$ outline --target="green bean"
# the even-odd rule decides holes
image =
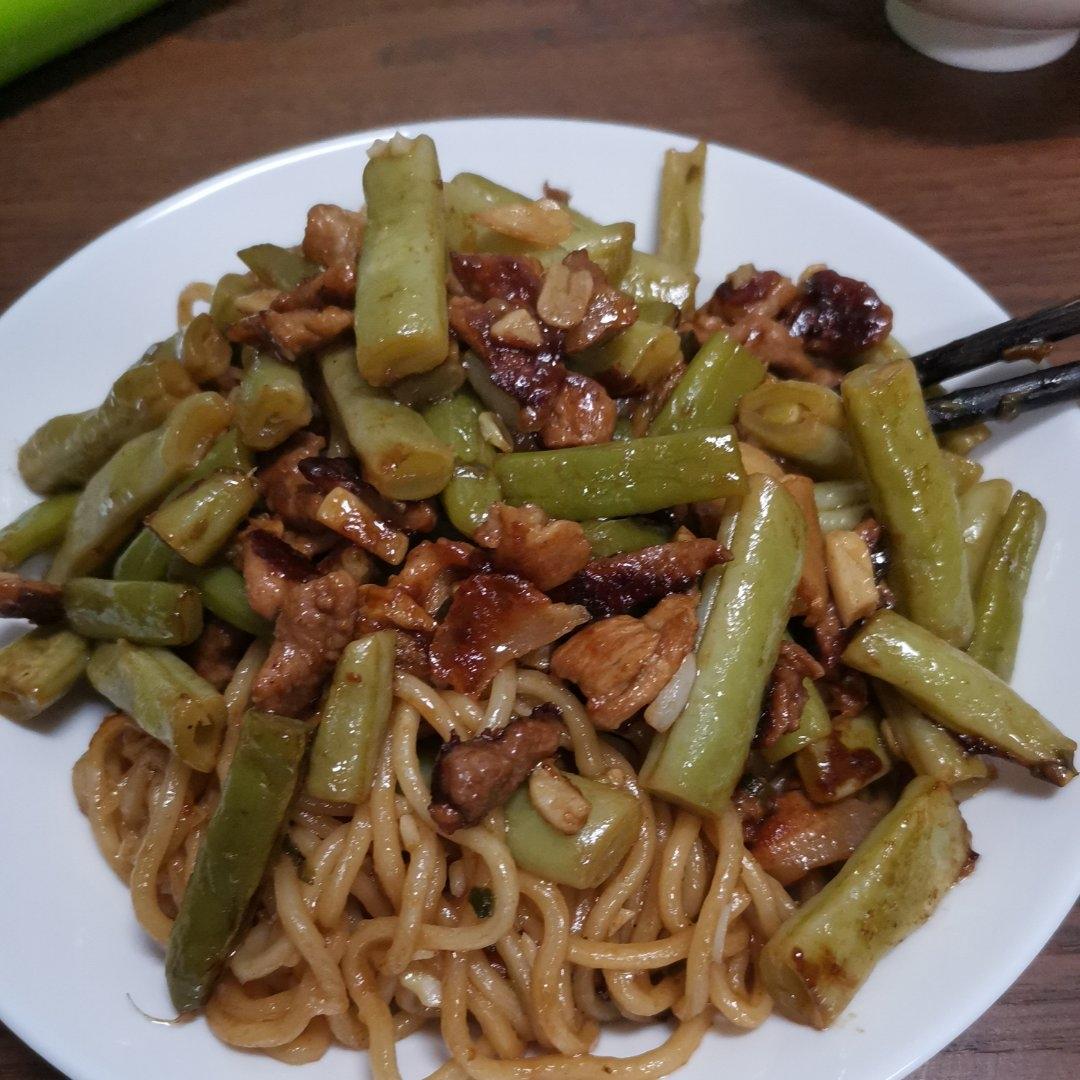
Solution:
[[[576,833],[568,835],[552,827],[533,806],[527,786],[518,789],[506,804],[506,840],[517,867],[540,878],[578,889],[592,889],[599,886],[613,874],[637,838],[640,826],[641,812],[636,799],[630,794],[610,784],[573,774],[560,773],[589,802],[590,810],[585,823]]]
[[[1002,519],[990,546],[976,596],[975,629],[968,651],[975,660],[1003,679],[1008,680],[1012,675],[1020,634],[1024,600],[1044,530],[1046,517],[1042,503],[1026,492],[1018,491],[1013,497]]]
[[[90,653],[86,642],[68,629],[39,629],[20,637],[0,650],[0,714],[19,723],[32,720],[65,695],[84,673]]]
[[[815,505],[819,511],[841,510],[847,507],[869,504],[869,490],[862,480],[834,480],[814,483],[814,497]]]
[[[672,539],[672,529],[660,522],[642,518],[617,518],[582,522],[582,527],[590,546],[592,557],[596,559],[666,543]]]
[[[790,460],[813,479],[850,479],[859,475],[856,461],[844,424],[844,411],[840,396],[825,387],[803,381],[787,380],[766,383],[744,394],[738,404],[738,426],[741,432],[766,450]]]
[[[765,367],[757,358],[722,331],[715,334],[700,348],[649,429],[650,435],[665,435],[692,430],[728,426],[734,421],[739,400],[760,384],[765,374]]]
[[[450,398],[461,389],[465,382],[466,376],[464,366],[459,356],[453,355],[437,367],[429,371],[407,377],[395,383],[390,390],[396,401],[411,408],[422,410],[437,402]]]
[[[577,371],[595,377],[614,393],[620,395],[641,395],[665,379],[682,358],[681,342],[678,334],[671,328],[646,322],[639,318],[635,323],[608,342],[590,348],[574,356],[569,364]]]
[[[112,576],[115,581],[161,581],[167,578],[177,557],[170,547],[154,534],[150,529],[143,527],[118,555],[113,565]]]
[[[407,376],[430,370],[445,361],[449,350],[446,288],[445,284],[447,256],[441,181],[434,142],[425,135],[410,141],[395,136],[380,155],[371,157],[364,171],[363,184],[368,207],[363,247],[358,261],[355,316],[356,363],[363,378],[373,386],[385,386]]]
[[[281,444],[297,431],[309,424],[313,415],[313,403],[306,389],[300,372],[296,367],[260,353],[256,355],[244,374],[235,397],[235,424],[245,445],[257,450],[269,450]]]
[[[829,1026],[844,1010],[879,960],[929,917],[948,888],[963,876],[971,861],[970,836],[948,787],[920,776],[909,783],[894,809],[880,822],[833,879],[786,920],[761,951],[760,971],[765,985],[781,1014],[821,1029]]]
[[[215,616],[245,632],[264,639],[272,637],[273,625],[253,611],[247,598],[243,577],[230,566],[223,565],[204,568],[184,566],[180,575],[198,586],[204,607]]]
[[[20,474],[29,487],[40,494],[49,494],[61,489],[83,486],[123,444],[161,424],[179,401],[198,390],[176,357],[170,343],[163,343],[148,352],[144,358],[120,375],[100,406],[81,413],[57,416],[38,428],[19,451],[18,464]]]
[[[931,632],[894,612],[877,612],[863,625],[842,656],[847,665],[892,685],[929,717],[988,752],[1015,760],[1038,776],[1063,787],[1076,773],[1072,763],[1077,744],[1059,731],[1000,678],[965,653],[934,636]]]
[[[63,595],[65,609],[70,627],[85,638],[114,641],[122,638],[137,644],[156,646],[181,646],[195,641],[203,629],[202,602],[198,590],[189,586],[156,581],[117,581],[93,578],[76,578],[65,583]]]
[[[677,328],[680,320],[680,311],[673,304],[662,301],[646,301],[640,300],[636,302],[639,319],[655,324],[673,328]]]
[[[762,700],[778,654],[802,565],[805,527],[803,517],[793,498],[773,479],[757,474],[750,477],[735,529],[731,562],[726,565],[696,652],[697,674],[685,708],[668,731],[655,737],[640,774],[645,787],[656,794],[706,814],[717,813],[726,804],[742,774],[759,719]]]
[[[238,251],[237,255],[265,286],[285,291],[293,289],[303,281],[320,272],[320,266],[308,260],[296,252],[272,243],[262,243]]]
[[[659,232],[657,253],[663,259],[693,272],[698,259],[702,221],[702,202],[706,154],[706,145],[699,142],[692,151],[682,152],[673,149],[666,151],[662,171],[659,204]]]
[[[809,797],[819,803],[831,803],[849,797],[885,775],[891,769],[891,760],[881,736],[877,718],[867,713],[833,721],[831,734],[821,740],[810,743],[797,753],[795,763],[804,788]]]
[[[216,327],[223,331],[244,316],[237,307],[236,302],[240,297],[252,292],[257,287],[254,275],[250,274],[227,273],[220,278],[213,292],[209,313]]]
[[[381,631],[358,639],[347,646],[337,665],[331,686],[321,711],[306,782],[307,793],[315,798],[338,802],[362,803],[368,798],[389,720],[392,702],[396,640],[393,631]]]
[[[193,565],[204,565],[227,544],[251,510],[258,498],[258,490],[252,477],[244,473],[223,471],[215,473],[192,486],[146,518],[147,527],[173,551]]]
[[[50,582],[61,583],[73,576],[82,576],[99,568],[117,550],[141,517],[199,462],[209,446],[227,427],[231,410],[225,400],[215,393],[199,393],[180,402],[164,425],[125,444],[92,478],[80,496],[64,540],[46,577]]]
[[[167,982],[174,1007],[181,1012],[190,1012],[204,1005],[239,934],[252,899],[265,874],[284,823],[286,812],[295,792],[308,736],[308,728],[299,721],[251,710],[243,717],[237,746],[217,804],[209,822],[169,940],[166,961]]]
[[[941,455],[942,463],[953,482],[958,497],[963,496],[967,491],[981,480],[984,470],[981,465],[962,456],[950,452],[942,449]]]
[[[910,352],[894,336],[890,335],[882,342],[859,354],[856,358],[857,365],[883,364],[891,361],[910,358]]]
[[[115,580],[155,581],[165,579],[177,557],[171,548],[148,528],[144,526],[118,556],[114,565],[112,575]],[[202,459],[180,482],[163,501],[162,506],[166,506],[175,498],[203,479],[222,469],[247,473],[254,465],[251,451],[239,441],[239,432],[231,428],[218,438]]]
[[[194,317],[184,331],[180,353],[181,362],[192,379],[200,385],[220,379],[226,374],[232,362],[232,346],[207,312]]]
[[[466,352],[462,358],[469,386],[484,408],[497,416],[512,430],[517,427],[519,419],[519,406],[515,399],[494,384],[491,374],[486,365],[470,352]]]
[[[345,426],[349,440],[363,467],[366,479],[383,495],[392,499],[414,500],[436,495],[446,487],[453,469],[453,451],[438,439],[420,414],[396,401],[385,391],[373,388],[358,374],[352,352],[346,349],[325,354],[320,360],[323,379]]]
[[[617,283],[625,273],[630,261],[635,231],[632,223],[624,222],[603,227],[570,209],[574,230],[561,246],[547,249],[498,233],[477,221],[474,215],[492,208],[528,202],[527,197],[475,174],[461,173],[445,185],[446,224],[448,245],[451,251],[528,255],[538,258],[547,265],[561,261],[569,251],[584,249],[590,259],[600,267],[609,282]]]
[[[811,744],[828,738],[833,727],[823,700],[813,681],[806,677],[802,683],[807,696],[798,727],[794,730],[785,733],[771,746],[762,748],[761,753],[766,762],[773,764],[798,752]]]
[[[66,493],[52,496],[32,506],[0,531],[0,571],[14,570],[35,554],[51,549],[62,541],[66,532],[78,498],[77,493]]]
[[[226,705],[222,696],[174,653],[167,649],[146,647],[121,640],[96,646],[87,667],[87,675],[96,690],[129,716],[142,729],[176,753],[183,762],[199,772],[209,772],[215,764],[226,720]]]
[[[619,287],[638,303],[651,303],[660,302],[672,304],[682,313],[689,313],[693,308],[698,278],[697,274],[657,256],[635,250]]]
[[[724,429],[635,439],[566,449],[502,454],[495,461],[495,474],[512,504],[535,503],[553,517],[582,521],[600,517],[623,517],[648,513],[675,505],[724,497],[744,491],[746,483],[733,433]]]
[[[966,547],[969,583],[974,595],[977,590],[996,532],[1005,514],[1012,496],[1012,485],[1002,478],[977,483],[958,498],[963,539]]]
[[[889,537],[891,559],[890,580],[900,606],[914,621],[960,648],[969,642],[973,626],[973,610],[957,498],[931,430],[916,372],[910,361],[903,360],[877,367],[858,368],[844,379],[842,388],[852,439],[871,490],[871,502]]]
[[[496,452],[479,431],[479,419],[484,409],[471,393],[463,390],[451,398],[429,407],[423,414],[425,420],[439,439],[454,450],[454,466],[451,478],[441,493],[443,507],[452,524],[464,535],[471,537],[485,519],[492,504],[503,500],[501,487],[493,472]]]
[[[878,683],[875,691],[886,717],[882,725],[883,733],[897,755],[907,762],[915,773],[954,787],[961,783],[967,792],[988,781],[993,773],[982,758],[965,751],[956,738],[944,728],[932,721],[889,685]]]

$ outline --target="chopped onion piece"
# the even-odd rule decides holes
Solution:
[[[656,731],[663,732],[669,729],[686,706],[696,675],[696,662],[695,655],[692,651],[684,659],[670,680],[660,691],[644,712],[645,721]]]

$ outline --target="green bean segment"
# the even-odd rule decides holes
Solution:
[[[607,783],[568,773],[561,773],[590,804],[589,815],[581,829],[570,835],[560,832],[543,819],[532,803],[527,786],[518,789],[506,804],[506,840],[516,863],[520,868],[542,879],[581,889],[596,888],[613,874],[638,836],[641,814],[637,801],[631,794]]]
[[[699,142],[693,150],[685,152],[672,149],[665,152],[660,188],[658,255],[667,261],[693,272],[698,259],[702,221],[702,203],[706,155],[706,145]]]
[[[272,243],[262,243],[237,251],[238,257],[256,276],[266,286],[281,290],[290,290],[319,272],[320,267],[296,252]]]
[[[230,566],[221,565],[204,568],[182,567],[181,576],[197,585],[200,591],[204,607],[215,616],[245,632],[261,638],[270,638],[274,629],[271,623],[253,611],[247,598],[243,576]]]
[[[985,760],[966,751],[949,731],[928,718],[893,688],[880,682],[876,687],[876,695],[886,715],[882,725],[883,733],[897,755],[909,764],[915,773],[950,786],[964,785],[964,792],[970,792],[990,779],[993,773]]]
[[[889,580],[901,608],[913,620],[955,646],[966,646],[973,630],[973,608],[957,499],[927,418],[921,387],[911,361],[902,360],[877,367],[858,368],[844,379],[842,389],[851,435],[871,490],[871,502],[889,537],[891,560]]]
[[[844,424],[844,411],[840,396],[825,387],[805,382],[791,380],[766,383],[744,394],[738,404],[738,424],[740,431],[766,450],[789,460],[814,479],[849,479],[858,476],[858,467]]]
[[[615,394],[641,395],[661,382],[682,360],[680,337],[672,328],[647,322],[639,318],[634,324],[606,343],[589,348],[572,359],[570,364],[575,370],[597,378]]]
[[[209,313],[216,327],[223,331],[244,316],[236,305],[238,299],[258,287],[252,274],[228,273],[220,278],[213,292]]]
[[[52,548],[59,544],[64,538],[78,498],[77,493],[67,493],[52,496],[32,506],[0,531],[0,571],[8,571],[16,569],[32,556]]]
[[[370,793],[376,766],[389,721],[392,702],[396,640],[393,631],[381,631],[353,641],[342,654],[321,712],[306,782],[306,791],[313,797],[330,801],[357,803],[365,801]]]
[[[766,987],[780,1011],[789,1018],[824,1029],[840,1015],[881,958],[927,919],[945,893],[964,873],[971,859],[970,836],[948,787],[921,776],[910,782],[895,807],[877,826],[838,873],[819,893],[798,908],[769,940],[762,953],[760,970]]]
[[[452,449],[454,456],[453,472],[441,495],[442,505],[452,524],[464,535],[471,537],[484,521],[492,504],[502,500],[502,489],[494,474],[496,452],[480,431],[479,420],[484,408],[469,391],[462,391],[450,398],[430,406],[422,416],[437,438]]]
[[[182,1013],[199,1009],[206,1001],[242,928],[244,917],[265,874],[295,791],[308,736],[307,726],[295,720],[250,710],[243,718],[238,742],[218,803],[209,822],[169,940],[166,961],[167,982],[174,1007]]]
[[[649,429],[650,435],[664,435],[700,429],[713,429],[730,425],[735,418],[739,400],[761,383],[765,375],[765,365],[722,331],[715,334],[700,348]]]
[[[959,497],[960,518],[963,537],[967,552],[967,561],[969,580],[974,595],[977,589],[996,533],[1012,498],[1012,486],[1007,480],[995,479],[977,483]]]
[[[254,479],[248,474],[222,471],[212,474],[161,507],[147,518],[147,527],[174,552],[193,565],[204,565],[226,545],[252,509],[258,497],[258,492]]]
[[[593,558],[600,558],[666,543],[672,539],[672,529],[663,523],[642,518],[620,518],[582,522],[582,528],[589,543]]]
[[[712,432],[691,432],[556,450],[525,452],[500,455],[495,462],[495,472],[510,503],[536,503],[553,517],[582,521],[600,517],[623,517],[649,513],[674,505],[719,498],[743,492],[746,483],[734,435],[729,429]]]
[[[717,813],[727,803],[742,773],[758,723],[762,700],[777,657],[801,569],[805,539],[804,519],[796,503],[778,483],[757,473],[750,478],[738,517],[732,547],[732,561],[725,566],[697,648],[697,674],[685,708],[668,731],[655,737],[640,774],[645,787],[656,794],[706,814]]]
[[[786,758],[821,740],[827,740],[832,730],[832,723],[821,695],[813,681],[806,677],[802,683],[807,696],[798,728],[784,734],[771,746],[761,748],[761,753],[766,762],[773,764]]]
[[[985,750],[1016,761],[1043,779],[1062,787],[1077,774],[1072,763],[1077,744],[1059,731],[1000,678],[965,653],[936,637],[929,631],[894,612],[882,611],[869,618],[843,653],[846,665],[890,684],[935,721]]]
[[[244,444],[256,450],[269,450],[281,444],[297,431],[309,424],[313,415],[313,402],[305,387],[300,371],[294,366],[260,353],[256,355],[243,375],[235,401],[235,423]]]
[[[1046,515],[1042,503],[1026,492],[1018,491],[1011,500],[988,549],[976,596],[975,629],[968,651],[975,660],[1003,679],[1008,680],[1012,675],[1020,635],[1024,600],[1045,527]]]
[[[450,351],[445,280],[447,259],[441,179],[434,142],[426,135],[407,142],[397,135],[380,153],[370,159],[364,171],[363,184],[368,207],[363,247],[358,261],[355,317],[356,363],[363,378],[373,386],[385,386],[407,376],[430,370],[444,361]]]
[[[118,377],[101,406],[81,413],[58,416],[43,424],[19,450],[18,471],[29,487],[40,494],[50,494],[60,489],[85,485],[124,443],[157,427],[183,398],[196,392],[197,388],[178,360],[170,343],[162,343]]]
[[[320,363],[325,384],[345,427],[349,440],[363,467],[365,478],[387,498],[411,500],[426,498],[440,493],[450,480],[454,461],[454,451],[437,437],[419,413],[398,402],[387,392],[370,386],[357,372],[354,358],[349,350],[338,350],[322,357]]]
[[[145,731],[171,749],[187,765],[199,772],[209,772],[215,764],[226,720],[226,706],[222,696],[174,653],[166,649],[141,646],[122,641],[96,646],[86,672],[94,687]]]
[[[658,302],[672,305],[682,313],[689,313],[693,307],[698,278],[694,272],[658,256],[635,250],[619,287],[637,302],[645,304]]]
[[[831,733],[823,739],[809,743],[796,755],[796,766],[806,794],[817,803],[836,802],[855,794],[886,774],[891,767],[891,760],[881,736],[877,718],[867,713],[833,721]]]
[[[181,646],[195,641],[203,628],[202,601],[198,590],[189,586],[158,581],[120,581],[92,578],[76,578],[65,583],[63,595],[68,622],[76,632],[87,638],[113,641],[123,639],[138,644],[157,646]]]
[[[65,695],[83,675],[90,655],[89,647],[81,637],[67,629],[36,629],[0,649],[0,714],[14,721],[25,722],[32,720]]]
[[[228,424],[231,410],[225,400],[215,393],[199,393],[184,400],[158,430],[141,435],[122,446],[90,480],[76,504],[68,531],[49,571],[47,580],[61,584],[71,577],[86,575],[101,567],[131,533],[139,519],[165,496],[197,463]]]
[[[942,463],[953,482],[958,497],[962,497],[967,491],[981,480],[984,470],[982,465],[969,459],[943,449],[941,455]]]

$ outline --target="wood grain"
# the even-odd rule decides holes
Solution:
[[[65,59],[0,90],[0,308],[101,231],[181,187],[248,158],[321,137],[400,121],[472,114],[530,114],[593,117],[676,129],[740,147],[807,171],[862,198],[941,249],[1016,312],[1033,309],[1077,292],[1080,284],[1080,49],[1043,70],[1000,76],[954,71],[919,57],[891,36],[870,0],[368,0],[177,1]],[[1080,915],[1076,911],[1040,957],[993,1010],[916,1075],[920,1080],[1069,1080],[1080,1074]],[[7,1033],[0,1030],[0,1079],[41,1080],[60,1076]]]

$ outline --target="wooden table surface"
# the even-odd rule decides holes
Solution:
[[[255,156],[324,137],[399,121],[473,114],[559,115],[597,118],[676,129],[748,150],[806,171],[865,200],[930,241],[1017,312],[1077,293],[1080,277],[1080,49],[1041,71],[990,76],[951,70],[918,56],[890,35],[874,0],[303,0],[177,0],[173,4],[0,91],[0,311],[58,262],[113,224],[189,183]],[[1080,913],[1075,911],[1041,956],[991,1011],[916,1075],[921,1080],[1073,1080],[1080,1072]],[[36,1080],[60,1076],[0,1027],[0,1078]]]

